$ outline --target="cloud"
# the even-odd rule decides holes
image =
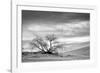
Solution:
[[[50,23],[70,23],[74,21],[74,22],[78,20],[81,21],[89,20],[90,18],[90,14],[88,13],[83,13],[69,12],[60,12],[46,11],[35,11],[31,10],[33,11],[29,10],[23,10],[22,13],[22,17],[23,25],[31,24],[34,23],[38,23],[36,22],[41,23],[47,24]],[[41,25],[43,24],[38,24]]]
[[[81,37],[73,37],[69,38],[71,37],[67,38],[60,38],[55,41],[59,41],[63,43],[65,42],[70,43],[78,43],[89,42],[90,41],[90,37],[88,36],[85,36]]]
[[[54,34],[60,37],[68,38],[69,37],[76,37],[89,36],[90,32],[90,25],[89,20],[90,16],[89,13],[82,13],[66,12],[56,12],[40,11],[29,11],[23,10],[22,13],[22,20],[23,36],[23,40],[28,40],[28,39],[30,40],[35,37],[38,36],[44,37],[45,36],[49,34]]]
[[[90,29],[89,24],[90,26],[89,21],[78,21],[80,22],[70,23],[66,23],[55,25],[48,25],[44,24],[40,25],[36,24],[38,25],[34,24],[34,25],[31,24],[30,26],[26,27],[24,31],[23,32],[23,37],[30,38],[32,38],[34,36],[41,36],[39,35],[44,36],[50,34],[54,34],[60,37],[73,37],[77,36],[75,37],[81,36],[85,36],[89,35],[90,31],[88,30]]]
[[[54,31],[54,28],[50,27],[49,28],[46,24],[46,26],[44,25],[40,26],[42,25],[30,25],[27,29],[31,31]]]

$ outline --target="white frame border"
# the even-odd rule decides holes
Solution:
[[[22,28],[20,26],[18,21],[20,21],[21,22],[21,18],[19,18],[20,17],[20,12],[19,11],[20,11],[20,9],[18,9],[18,6],[29,6],[29,7],[50,7],[50,8],[61,8],[62,9],[62,8],[65,8],[68,9],[68,8],[72,8],[72,9],[81,9],[84,10],[85,9],[85,10],[90,10],[91,13],[93,14],[91,16],[92,19],[91,19],[91,22],[90,23],[91,25],[90,24],[91,32],[90,33],[91,33],[91,40],[93,43],[89,44],[92,45],[93,48],[96,48],[96,45],[95,44],[96,44],[96,37],[97,37],[97,34],[96,34],[96,25],[95,24],[97,24],[97,21],[96,20],[98,20],[96,19],[96,8],[92,6],[89,6],[89,7],[88,6],[79,6],[79,5],[61,5],[61,4],[40,4],[38,3],[38,4],[35,4],[35,3],[25,3],[25,2],[19,2],[19,3],[15,2],[13,2],[11,7],[11,13],[12,13],[11,19],[13,20],[11,22],[12,25],[11,26],[12,27],[11,34],[12,35],[12,41],[11,42],[12,44],[11,47],[12,47],[11,52],[13,53],[11,54],[11,69],[13,73],[18,73],[19,72],[22,71],[23,73],[24,71],[33,71],[33,69],[31,68],[29,70],[27,68],[24,68],[21,66],[22,64],[20,63],[20,60],[17,57],[19,55],[18,52],[17,48],[19,48],[18,45],[20,45],[21,43],[20,41],[17,41],[19,39],[22,39],[18,37],[22,34],[19,34],[19,32],[21,32],[21,30],[18,30]],[[84,60],[84,61],[79,60],[79,61],[68,61],[69,63],[67,63],[67,65],[68,67],[65,67],[65,65],[66,63],[64,61],[62,62],[61,60],[60,62],[40,62],[40,63],[38,62],[38,63],[36,63],[34,65],[38,66],[38,65],[41,66],[41,68],[40,67],[35,67],[36,69],[34,69],[34,71],[40,70],[39,71],[45,71],[45,70],[55,70],[55,69],[70,69],[71,68],[72,69],[72,68],[81,68],[82,67],[82,68],[91,67],[95,66],[97,62],[97,59],[96,59],[97,57],[96,58],[97,54],[96,54],[97,53],[97,50],[92,49],[92,59],[91,60]],[[26,66],[28,67],[30,67],[28,63]],[[47,66],[49,64],[50,66],[49,67]],[[41,69],[41,68],[44,68],[45,67],[45,69]],[[18,31],[18,33],[16,31]],[[19,44],[18,42],[20,42]],[[80,63],[79,61],[81,61]],[[45,65],[44,67],[43,65]],[[33,67],[33,66],[30,66]],[[17,28],[19,28],[17,29]],[[69,64],[69,63],[71,63]],[[82,65],[80,66],[80,65]],[[92,17],[93,17],[93,18]],[[17,24],[18,24],[18,25]],[[91,33],[92,32],[92,33]],[[20,57],[19,57],[20,58]],[[18,61],[17,61],[18,60]],[[74,63],[73,63],[74,62]],[[56,65],[56,66],[55,65]],[[40,69],[39,68],[40,68]],[[26,69],[27,69],[27,70]]]

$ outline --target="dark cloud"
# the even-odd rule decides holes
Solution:
[[[44,36],[48,34],[52,34],[51,33],[55,34],[60,37],[76,37],[89,36],[90,32],[90,21],[89,23],[90,19],[90,14],[88,13],[83,13],[67,12],[58,12],[42,11],[36,11],[22,10],[22,21],[23,39],[26,40],[30,39],[31,40],[35,35],[39,35]]]
[[[34,23],[38,23],[38,25],[43,25],[40,23],[48,24],[46,25],[51,24],[51,26],[53,22],[55,24],[64,23],[70,23],[74,21],[83,21],[91,19],[90,18],[90,14],[88,13],[82,13],[68,12],[57,12],[43,11],[35,11],[23,10],[22,13],[22,24],[25,25],[31,24]]]

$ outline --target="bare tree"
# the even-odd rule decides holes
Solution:
[[[47,48],[48,44],[41,38],[36,38],[32,40],[31,45],[33,46],[32,48],[33,50],[35,46],[37,48],[42,52],[46,52],[47,50]]]
[[[54,51],[58,48],[62,48],[64,46],[61,44],[53,45],[55,40],[58,38],[53,34],[49,35],[48,35],[45,37],[46,41],[41,38],[39,38],[39,37],[32,40],[31,45],[33,45],[33,50],[35,46],[37,48],[41,51],[40,52],[47,54],[45,53],[49,54],[53,54]],[[49,44],[46,42],[47,40],[49,43]]]

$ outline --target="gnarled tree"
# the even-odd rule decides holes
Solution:
[[[38,37],[32,40],[31,45],[33,45],[33,50],[35,46],[36,47],[40,50],[41,53],[49,54],[53,54],[54,51],[58,48],[62,48],[64,46],[60,44],[56,45],[53,45],[55,41],[57,38],[54,34],[49,35],[45,36],[45,39],[47,40],[43,40],[43,39]],[[48,43],[47,44],[47,42],[48,42]]]
[[[33,39],[31,43],[32,47],[33,50],[35,46],[37,48],[41,51],[40,52],[44,53],[48,50],[47,49],[48,44],[41,38],[36,38],[34,39]]]

